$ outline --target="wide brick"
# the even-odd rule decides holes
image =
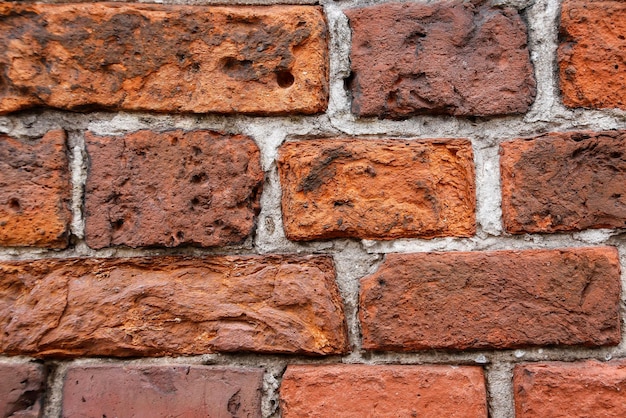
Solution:
[[[369,239],[390,239],[408,237],[472,236],[475,232],[475,182],[472,147],[469,141],[462,139],[417,141],[395,140],[340,139],[334,140],[323,139],[288,142],[281,147],[278,165],[283,193],[282,200],[283,220],[286,236],[294,240],[305,240],[340,237],[353,237]]]
[[[328,61],[326,24],[321,8],[309,6],[227,7],[87,3],[58,5],[5,3],[0,5],[0,89],[0,114],[38,106],[75,110],[98,108],[117,110],[147,110],[163,112],[208,112],[261,114],[316,113],[326,110],[328,91]]]
[[[577,249],[399,254],[389,254],[377,272],[361,280],[360,313],[364,348],[370,350],[409,351],[436,348],[457,349],[480,348],[512,348],[528,346],[567,345],[601,346],[618,344],[620,340],[620,267],[617,251],[611,247]]]
[[[259,369],[247,369],[199,366],[169,365],[128,365],[124,366],[110,365],[95,365],[93,366],[75,366],[70,368],[65,376],[63,389],[62,414],[63,418],[104,417],[256,417],[261,418],[261,395],[263,371]]]
[[[511,233],[571,231],[589,228],[626,228],[626,131],[595,132],[550,133],[530,140],[519,139],[501,144],[502,207],[505,230]]]
[[[527,30],[518,13],[514,9],[489,7],[487,2],[444,1],[432,4],[394,3],[347,10],[352,32],[352,45],[351,58],[353,77],[351,84],[352,111],[360,116],[400,118],[421,114],[477,115],[481,116],[522,113],[527,111],[535,97],[535,81],[527,47]]]
[[[190,355],[214,352],[247,351],[271,353],[299,353],[317,355],[345,353],[347,349],[346,328],[342,303],[334,278],[335,273],[331,257],[324,256],[220,256],[204,258],[174,257],[112,259],[54,259],[0,263],[0,328],[0,349],[3,354],[65,357],[72,356],[143,356]]]
[[[68,161],[66,153],[66,136],[64,131],[57,130],[49,132],[39,139],[30,141],[23,141],[0,134],[0,246],[28,246],[58,248],[67,247],[69,234],[71,189]]]
[[[608,1],[564,0],[561,10],[560,43],[558,50],[560,85],[564,104],[569,107],[612,108],[626,109],[626,3],[620,0]]]
[[[241,135],[229,135],[206,131],[156,133],[149,131],[141,131],[120,137],[101,137],[87,132],[86,139],[90,163],[85,196],[86,242],[91,248],[103,248],[111,245],[142,246],[165,246],[170,247],[182,245],[213,246],[241,243],[252,233],[260,207],[259,203],[263,178],[258,148],[252,139]]]
[[[520,418],[530,418],[559,417],[563,418],[580,417],[611,417],[618,418],[626,416],[626,364],[624,360],[605,363],[591,360],[577,363],[563,363],[557,362],[519,365],[515,367],[514,374],[515,417]]]
[[[280,391],[282,416],[288,418],[333,416],[338,417],[427,417],[436,418],[443,417],[470,418],[487,417],[485,379],[481,368],[475,367],[441,366],[403,366],[335,365],[327,366],[288,366],[284,375]]]
[[[46,380],[46,374],[42,365],[32,364],[0,364],[0,417],[31,418],[37,418],[42,416],[42,406]]]

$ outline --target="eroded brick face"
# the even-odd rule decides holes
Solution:
[[[0,114],[38,106],[75,110],[101,108],[115,110],[144,110],[166,112],[276,114],[320,112],[326,110],[328,91],[328,58],[325,20],[321,8],[308,6],[228,7],[120,4],[106,4],[22,5],[6,3],[0,6],[0,66],[6,69],[0,73]]]
[[[372,350],[410,351],[437,348],[455,349],[486,348],[513,348],[527,346],[570,345],[600,346],[618,344],[620,340],[619,302],[620,298],[620,265],[616,249],[609,247],[553,250],[389,254],[376,273],[361,279],[360,312],[364,348]]]
[[[346,10],[352,32],[352,44],[351,59],[353,78],[351,85],[352,111],[361,117],[402,118],[418,114],[478,115],[482,116],[523,113],[528,110],[535,97],[535,81],[527,47],[527,30],[516,10],[489,7],[487,3],[475,5],[470,2],[438,2],[431,4],[393,3]]]
[[[46,375],[44,367],[40,364],[0,364],[0,417],[31,418],[37,418],[42,417],[43,402],[44,392],[46,388]]]
[[[565,0],[561,7],[560,42],[558,53],[560,86],[564,104],[570,107],[605,108],[615,108],[626,109],[626,4],[622,1],[601,1]]]

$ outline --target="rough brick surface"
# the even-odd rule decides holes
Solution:
[[[41,139],[30,141],[22,141],[0,134],[0,246],[25,246],[63,248],[67,246],[71,216],[70,206],[71,192],[69,169],[66,151],[66,137],[63,131],[49,131]]]
[[[64,380],[63,393],[63,418],[98,417],[133,417],[137,418],[160,417],[232,417],[261,418],[261,392],[263,371],[259,369],[244,369],[217,367],[172,365],[131,366],[99,365],[97,366],[74,366],[69,369]]]
[[[571,107],[607,108],[617,108],[626,109],[626,3],[622,1],[604,1],[564,0],[561,11],[560,40],[558,51],[560,85],[565,105]]]
[[[43,395],[45,388],[46,377],[44,369],[41,365],[33,364],[0,364],[0,417],[25,418],[37,418],[41,417],[42,409]]]
[[[516,366],[514,372],[515,417],[520,418],[538,418],[607,417],[618,418],[626,416],[626,362],[622,360],[605,363],[594,361],[587,361],[576,363],[551,363],[525,364]]]
[[[382,140],[323,140],[290,141],[281,147],[278,164],[283,192],[282,201],[283,221],[287,237],[296,240],[342,237],[352,237],[372,239],[388,239],[408,237],[472,236],[475,232],[475,193],[473,155],[470,142],[463,139],[420,141]]]
[[[189,355],[220,351],[249,351],[275,353],[300,353],[318,355],[346,352],[347,348],[346,329],[341,298],[334,280],[334,269],[331,258],[324,256],[297,257],[293,256],[225,256],[204,258],[162,257],[154,258],[44,260],[0,263],[0,326],[4,331],[0,336],[0,348],[3,354],[25,354],[39,356],[142,356]]]
[[[36,106],[76,110],[103,108],[115,110],[149,110],[163,112],[207,112],[264,114],[315,113],[326,110],[328,90],[328,58],[325,20],[321,8],[308,6],[246,7],[210,7],[114,4],[19,5],[7,3],[0,5],[0,82],[0,114]]]
[[[482,370],[476,367],[428,366],[381,366],[359,365],[329,365],[327,366],[288,366],[283,378],[280,392],[282,416],[288,418],[333,416],[334,417],[424,417],[437,418],[441,417],[472,418],[487,417],[485,381]]]
[[[526,346],[565,345],[584,345],[588,346],[617,345],[620,340],[619,302],[620,298],[620,266],[617,252],[612,246],[582,249],[396,254],[389,254],[377,272],[361,280],[360,311],[364,348],[372,350],[386,350],[407,351],[432,348],[466,349],[471,348],[512,348]]]
[[[434,4],[392,3],[346,11],[352,30],[352,111],[361,116],[401,118],[417,114],[490,115],[522,113],[527,111],[535,96],[535,81],[527,47],[526,27],[517,12],[511,9],[492,8],[486,5],[472,5],[479,2],[439,2]]]
[[[517,140],[501,144],[502,205],[504,226],[507,231],[512,233],[569,231],[590,228],[626,228],[626,131],[552,133],[529,140]]]
[[[173,131],[160,134],[149,131],[141,131],[121,137],[99,137],[87,132],[86,139],[90,165],[86,188],[85,211],[87,244],[94,249],[115,245],[124,245],[132,247],[159,245],[169,247],[181,245],[212,246],[242,243],[252,232],[260,207],[259,203],[263,178],[258,148],[252,139],[241,135],[233,136],[206,131],[183,132]]]

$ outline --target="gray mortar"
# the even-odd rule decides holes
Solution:
[[[35,111],[0,117],[0,132],[24,139],[41,137],[47,130],[63,128],[68,132],[68,151],[72,176],[73,247],[60,251],[26,248],[0,248],[0,260],[82,257],[123,257],[184,254],[198,256],[216,254],[325,253],[334,256],[338,286],[344,301],[351,352],[344,356],[316,357],[249,354],[211,354],[188,357],[126,360],[112,359],[78,359],[70,361],[46,361],[54,372],[49,375],[49,388],[44,413],[46,417],[61,417],[61,386],[69,365],[101,363],[122,364],[204,364],[264,368],[262,412],[265,418],[279,418],[278,391],[285,368],[290,364],[325,364],[348,363],[375,364],[432,364],[474,365],[485,368],[490,414],[491,418],[512,418],[514,414],[511,376],[514,364],[527,362],[594,359],[603,361],[626,357],[626,333],[618,347],[527,348],[518,350],[495,350],[457,351],[427,350],[415,353],[367,352],[361,348],[358,314],[359,279],[377,269],[387,252],[456,251],[549,248],[610,245],[618,248],[622,267],[626,265],[626,230],[592,230],[573,233],[510,235],[504,232],[501,225],[499,162],[499,144],[505,141],[554,131],[626,129],[626,112],[618,110],[567,109],[560,102],[556,65],[557,25],[561,5],[559,0],[493,0],[494,4],[513,7],[521,11],[529,26],[529,47],[537,81],[538,93],[531,110],[525,115],[472,120],[442,116],[419,116],[402,121],[355,118],[350,112],[350,95],[344,88],[344,79],[350,75],[350,31],[344,9],[386,3],[382,0],[321,0],[328,23],[330,38],[330,100],[327,112],[319,116],[261,118],[241,116],[193,115],[162,115],[145,113],[101,112],[82,114],[49,110]],[[87,171],[84,131],[89,130],[102,135],[120,135],[142,129],[150,129],[155,131],[208,129],[250,135],[259,146],[266,179],[261,200],[262,207],[254,237],[241,246],[212,249],[189,248],[161,249],[139,249],[119,248],[92,250],[84,242],[84,221],[81,207]],[[405,239],[393,241],[345,240],[345,239],[299,243],[286,240],[282,226],[281,191],[275,160],[279,146],[285,141],[315,137],[343,137],[347,136],[390,137],[409,139],[444,138],[470,138],[474,150],[477,190],[477,235],[471,238]],[[319,4],[313,0],[223,0],[170,0],[151,2],[167,4]],[[622,271],[622,327],[625,319],[626,271]],[[33,360],[26,357],[0,357],[0,363],[23,363]],[[436,0],[423,0],[416,3],[432,3]],[[57,0],[48,3],[66,3]]]

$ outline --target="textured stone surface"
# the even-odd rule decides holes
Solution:
[[[529,140],[521,139],[501,144],[502,206],[504,227],[510,233],[569,231],[590,228],[626,228],[626,131],[552,133]]]
[[[390,239],[408,237],[472,236],[475,232],[475,182],[472,147],[469,141],[463,139],[418,141],[353,139],[335,140],[321,139],[285,143],[281,148],[278,164],[283,192],[282,200],[283,220],[286,236],[294,240],[307,240],[324,238],[349,237],[372,239]]]
[[[45,372],[43,366],[36,364],[0,364],[0,417],[25,418],[41,418],[43,397],[46,379]]]
[[[71,215],[70,206],[71,192],[68,159],[66,153],[66,135],[62,130],[48,132],[41,139],[30,141],[22,141],[0,134],[0,246],[28,246],[58,248],[67,247]]]
[[[263,179],[258,148],[252,139],[241,135],[232,136],[208,131],[172,131],[160,134],[149,131],[141,131],[121,137],[99,137],[87,132],[86,139],[90,165],[86,188],[85,209],[87,244],[94,249],[115,245],[124,245],[132,247],[157,245],[170,247],[179,245],[214,246],[241,243],[252,233],[260,206],[259,202]]]
[[[569,107],[614,108],[626,109],[626,3],[622,1],[604,1],[564,0],[561,10],[560,35],[560,43],[558,51],[560,86],[564,104]]]
[[[525,113],[533,101],[535,93],[535,81],[527,47],[526,27],[517,12],[511,9],[490,8],[485,1],[483,5],[472,5],[480,2],[439,2],[432,4],[396,3],[346,10],[352,30],[352,46],[351,59],[353,75],[351,90],[353,98],[352,111],[360,116],[402,118],[417,114],[486,115]]]
[[[288,366],[281,387],[281,409],[283,418],[316,417],[330,416],[339,417],[418,417],[431,418],[448,417],[487,418],[485,379],[481,368],[475,367],[425,366],[327,365],[329,366]]]
[[[465,349],[472,348],[512,348],[525,346],[570,345],[600,346],[618,344],[620,340],[619,302],[620,298],[620,267],[617,251],[611,247],[573,249],[509,251],[389,254],[377,272],[361,280],[360,315],[364,349],[406,351],[433,348]]]
[[[245,7],[218,7],[122,4],[106,4],[22,5],[6,3],[0,6],[0,91],[0,114],[37,106],[74,110],[101,108],[116,110],[148,110],[164,112],[207,112],[265,114],[316,113],[326,110],[328,91],[328,58],[325,20],[321,8],[308,6]]]
[[[102,417],[133,417],[137,418],[160,417],[231,417],[261,418],[261,395],[263,371],[259,369],[244,369],[217,367],[172,365],[128,365],[124,366],[110,365],[98,365],[96,366],[74,366],[69,369],[64,380],[63,393],[63,418]]]
[[[274,353],[298,353],[320,355],[345,352],[347,348],[346,331],[342,302],[335,283],[332,259],[325,256],[224,256],[204,258],[169,257],[114,259],[56,259],[0,263],[0,326],[4,331],[0,336],[0,348],[3,354],[24,354],[38,356],[151,356],[201,354],[211,352],[247,351]]]
[[[624,360],[605,363],[591,360],[572,364],[558,362],[550,363],[526,364],[515,366],[514,374],[515,417],[520,418],[550,417],[559,418],[586,417],[612,417],[617,418],[626,416],[626,364]]]

